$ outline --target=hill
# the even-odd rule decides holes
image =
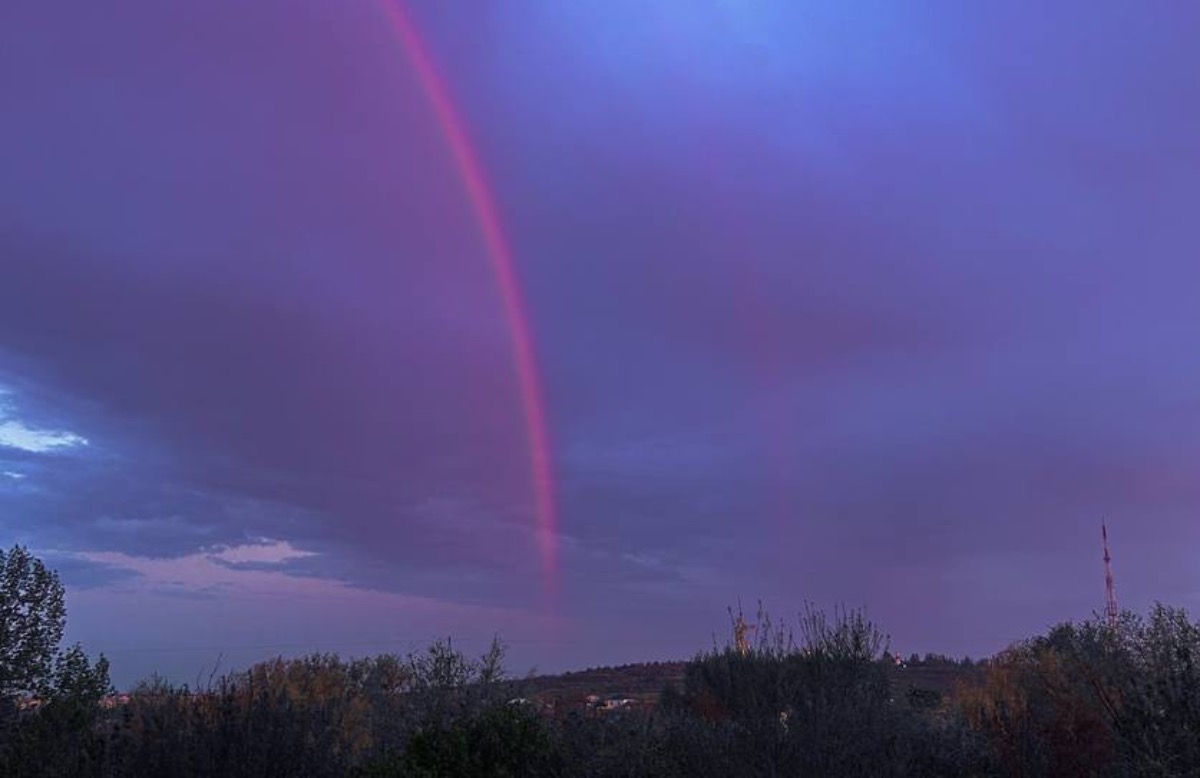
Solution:
[[[554,700],[581,701],[590,695],[602,698],[621,697],[651,704],[656,703],[666,685],[681,686],[687,661],[638,663],[609,667],[591,668],[554,675],[537,676],[514,682],[514,693],[545,702]],[[907,694],[912,689],[934,692],[944,698],[953,694],[956,683],[981,679],[983,670],[982,665],[964,665],[949,661],[925,661],[913,664],[888,666],[896,696]]]

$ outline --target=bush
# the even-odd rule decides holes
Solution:
[[[416,654],[345,661],[330,653],[264,662],[193,691],[152,677],[132,691],[127,704],[110,709],[99,704],[110,691],[105,660],[92,664],[79,646],[62,650],[57,578],[20,548],[0,558],[2,637],[10,642],[0,652],[9,709],[0,729],[0,775],[116,776],[379,776],[578,776],[582,778],[784,776],[1200,776],[1200,629],[1184,611],[1157,605],[1145,620],[1127,612],[1114,627],[1096,620],[1062,624],[985,662],[978,681],[959,685],[951,695],[900,683],[885,637],[860,611],[806,609],[798,618],[799,637],[759,608],[754,642],[742,614],[730,612],[733,638],[686,663],[681,684],[664,689],[659,708],[598,713],[585,709],[545,717],[536,704],[510,703],[521,691],[504,677],[503,647],[497,640],[481,658],[470,659],[443,640]],[[940,670],[971,665],[929,654],[921,663]],[[41,706],[20,710],[17,694],[37,689]],[[12,635],[32,635],[26,645]]]
[[[985,736],[999,772],[1006,775],[1200,776],[1200,638],[1200,627],[1190,622],[1184,611],[1156,605],[1147,621],[1127,612],[1114,627],[1097,620],[1057,625],[1045,635],[1011,647],[990,664],[983,685],[962,689],[960,705],[972,727]]]

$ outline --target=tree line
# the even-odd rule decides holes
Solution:
[[[1200,776],[1200,627],[1181,610],[1158,605],[1145,618],[1126,612],[1115,626],[1097,619],[1064,624],[1009,648],[964,677],[951,693],[911,686],[897,671],[883,632],[859,610],[805,608],[793,627],[774,621],[760,606],[753,644],[717,643],[685,664],[682,681],[664,688],[658,705],[597,716],[575,707],[549,708],[523,697],[521,680],[506,677],[499,640],[482,657],[470,658],[443,640],[413,654],[346,660],[332,654],[273,660],[214,679],[198,690],[153,677],[139,684],[119,706],[101,704],[112,691],[104,658],[92,663],[80,646],[61,647],[66,615],[59,578],[24,548],[0,551],[0,776],[377,776],[585,776]],[[925,662],[952,664],[956,661],[934,655]]]

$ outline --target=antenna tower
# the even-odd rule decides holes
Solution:
[[[1105,613],[1107,622],[1110,629],[1116,629],[1119,619],[1119,612],[1116,599],[1114,581],[1111,564],[1111,556],[1109,550],[1106,524],[1102,523],[1102,536],[1104,556],[1106,591],[1106,606]]]

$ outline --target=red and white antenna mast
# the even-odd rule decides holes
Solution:
[[[1114,581],[1111,564],[1111,556],[1109,551],[1106,524],[1102,523],[1102,535],[1104,556],[1106,591],[1106,605],[1105,614],[1109,628],[1115,630],[1119,620],[1119,612],[1116,599]]]

